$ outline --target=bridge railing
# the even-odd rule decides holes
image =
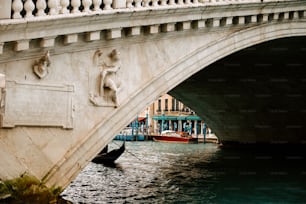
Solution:
[[[158,9],[164,7],[174,8],[177,7],[207,5],[237,4],[251,3],[255,3],[277,1],[291,1],[289,0],[10,0],[1,2],[0,9],[0,19],[15,19],[30,18],[44,16],[50,16],[67,14],[90,13],[102,13],[105,11],[115,9]]]

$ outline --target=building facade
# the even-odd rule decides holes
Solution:
[[[169,95],[165,94],[149,106],[148,106],[144,112],[139,115],[139,119],[146,118],[148,131],[148,134],[158,134],[165,130],[171,130],[181,132],[187,132],[191,135],[203,135],[203,131],[206,132],[206,125],[202,119],[192,110],[181,102]]]

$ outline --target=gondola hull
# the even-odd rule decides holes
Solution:
[[[118,149],[116,149],[106,153],[100,153],[91,161],[98,164],[107,164],[114,163],[121,155],[125,150],[125,143],[123,143],[121,147]]]

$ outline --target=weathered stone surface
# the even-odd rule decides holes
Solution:
[[[1,1],[0,8],[0,19],[7,19],[11,18],[11,1],[3,1],[2,3]]]
[[[6,89],[5,112],[1,126],[3,127],[28,126],[51,126],[67,128],[73,128],[72,107],[72,95],[74,91],[73,85],[49,84],[22,83],[14,81],[7,81]]]
[[[6,81],[5,80],[5,75],[0,73],[0,88],[5,88]]]

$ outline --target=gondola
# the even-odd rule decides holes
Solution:
[[[125,150],[125,141],[119,149],[115,149],[109,152],[105,151],[105,148],[91,161],[98,164],[110,164],[114,163],[115,160],[118,159]]]

